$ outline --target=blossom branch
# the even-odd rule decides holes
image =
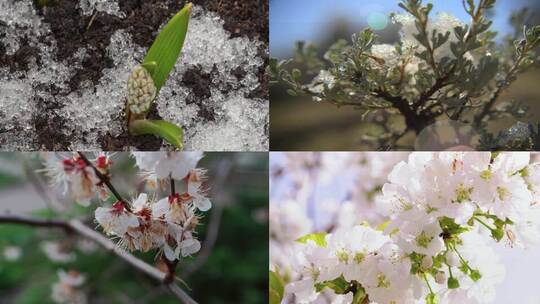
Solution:
[[[126,202],[115,188],[110,182],[110,178],[102,174],[88,159],[82,152],[79,151],[77,152],[82,160],[89,166],[94,170],[94,172],[101,182],[105,184],[118,201],[125,202]],[[124,203],[124,207],[129,211],[131,211],[128,205]]]
[[[0,215],[0,223],[9,223],[26,225],[36,227],[55,228],[59,228],[63,229],[67,232],[73,232],[93,241],[102,247],[113,253],[134,268],[165,285],[172,294],[184,303],[189,304],[196,304],[197,302],[191,298],[188,294],[170,280],[169,275],[132,255],[119,247],[110,240],[98,232],[88,227],[80,221],[75,219],[67,221],[44,219],[40,219],[14,215]]]

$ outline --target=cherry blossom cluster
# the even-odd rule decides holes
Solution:
[[[156,250],[171,262],[200,251],[201,245],[197,239],[195,230],[201,219],[201,212],[208,211],[211,207],[211,203],[207,196],[203,184],[205,180],[205,170],[196,167],[203,154],[196,152],[168,153],[162,151],[154,153],[132,153],[137,165],[141,171],[140,175],[147,181],[149,193],[139,193],[136,198],[128,201],[121,199],[115,192],[116,201],[110,206],[101,206],[95,209],[95,219],[107,234],[117,239],[119,245],[132,251],[136,250],[144,252]],[[63,185],[65,192],[69,192],[75,200],[85,206],[89,206],[91,200],[96,198],[102,201],[108,198],[111,190],[106,182],[110,182],[112,162],[109,155],[101,154],[95,159],[87,159],[77,153],[67,156],[59,154],[47,154],[45,159],[46,171],[55,184]],[[49,252],[55,248],[48,246],[45,250]],[[167,185],[171,190],[164,194]]]
[[[42,153],[46,169],[42,170],[52,179],[53,184],[59,185],[63,187],[64,194],[69,193],[73,199],[75,201],[83,206],[89,206],[92,199],[97,197],[101,200],[105,200],[109,197],[109,193],[104,183],[96,175],[95,171],[92,166],[84,161],[78,153],[68,154]],[[97,158],[92,161],[95,168],[106,177],[110,178],[110,169],[112,162],[108,154],[102,153]]]
[[[294,277],[298,274],[288,271],[292,268],[290,259],[301,245],[295,240],[302,236],[315,231],[333,231],[344,228],[350,228],[363,222],[367,222],[374,226],[382,223],[387,219],[378,213],[375,207],[375,198],[385,182],[388,175],[395,164],[402,160],[406,159],[408,153],[370,153],[328,152],[324,153],[302,152],[292,153],[272,153],[272,171],[280,173],[271,175],[270,182],[271,186],[270,221],[270,262],[271,268],[276,268]],[[326,193],[317,193],[321,190]]]
[[[297,238],[286,272],[279,268],[284,264],[275,263],[273,271],[280,271],[289,281],[285,288],[286,296],[293,295],[296,303],[326,303],[331,299],[333,303],[367,303],[390,304],[413,303],[493,303],[496,287],[504,278],[505,270],[496,253],[490,246],[493,241],[502,242],[511,247],[527,248],[536,244],[540,238],[540,214],[538,204],[540,189],[540,163],[531,163],[530,153],[514,152],[493,153],[485,152],[450,152],[430,153],[416,152],[410,154],[407,160],[397,163],[391,171],[386,182],[375,199],[375,208],[367,212],[376,212],[383,221],[365,221],[349,227],[339,227],[330,231],[306,234]],[[300,233],[311,229],[305,216],[287,216],[290,223],[282,228]],[[275,241],[291,242],[275,236]],[[271,232],[280,230],[271,227]]]

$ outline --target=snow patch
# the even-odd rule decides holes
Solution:
[[[103,74],[96,86],[89,82],[81,85],[82,89],[70,93],[69,80],[87,57],[86,49],[80,48],[71,58],[70,63],[55,61],[57,46],[48,26],[36,13],[30,0],[0,2],[0,31],[1,43],[5,45],[10,55],[20,47],[21,38],[27,37],[29,45],[39,48],[40,62],[31,61],[28,72],[11,72],[7,69],[0,69],[0,150],[37,150],[35,131],[30,120],[36,113],[37,99],[54,100],[64,106],[59,109],[49,110],[68,121],[61,132],[72,139],[70,150],[101,150],[100,139],[104,134],[119,135],[125,130],[124,108],[127,94],[127,79],[131,69],[142,61],[146,50],[133,42],[129,33],[120,29],[113,34],[107,51],[114,64],[113,68],[103,70]],[[264,61],[258,54],[263,42],[242,37],[230,38],[230,33],[223,29],[223,22],[217,14],[205,11],[202,7],[195,6],[184,48],[172,74],[156,100],[158,112],[163,118],[179,125],[185,130],[185,146],[187,150],[251,150],[268,150],[268,115],[269,107],[267,98],[247,98],[251,91],[259,87],[258,72]],[[211,73],[214,79],[209,88],[212,96],[199,102],[214,114],[215,121],[208,121],[199,115],[199,105],[185,102],[193,92],[182,84],[183,73],[196,66],[200,66],[204,73]],[[84,14],[92,14],[93,9],[120,16],[116,1],[90,0],[81,0],[80,5]],[[232,72],[240,68],[245,75],[240,82]],[[60,94],[50,95],[50,88],[56,87]]]

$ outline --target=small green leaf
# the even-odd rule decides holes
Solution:
[[[352,304],[363,304],[365,301],[367,297],[367,295],[364,288],[363,287],[359,287],[354,294]]]
[[[272,304],[280,304],[283,297],[284,291],[284,284],[283,280],[280,275],[276,272],[270,271],[269,274],[269,298],[270,296],[269,303]]]
[[[497,229],[492,229],[491,231],[491,235],[495,240],[499,241],[504,237],[504,233],[503,229],[499,229],[501,228]]]
[[[298,80],[301,76],[302,74],[300,70],[296,68],[295,68],[293,69],[292,70],[292,75],[295,80]]]
[[[153,73],[149,71],[152,74],[155,85],[158,91],[166,81],[180,54],[187,33],[192,4],[189,3],[173,17],[158,35],[156,39],[150,48],[143,62],[143,65],[152,62],[156,63],[157,67]]]
[[[341,275],[341,276],[333,280],[326,281],[319,283],[315,285],[317,293],[318,292],[320,292],[326,288],[330,288],[331,289],[337,294],[344,294],[348,292],[349,283],[344,279],[343,275]]]
[[[326,247],[327,246],[326,239],[325,240],[326,233],[324,232],[320,232],[322,233],[314,233],[303,236],[297,239],[296,241],[302,243],[306,243],[310,240],[315,242],[318,246],[322,247]]]
[[[183,129],[173,124],[166,121],[158,120],[143,120],[136,120],[131,123],[129,127],[130,131],[133,135],[142,135],[151,134],[159,137],[165,140],[174,146],[179,149],[183,149]]]

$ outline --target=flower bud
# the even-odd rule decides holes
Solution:
[[[455,252],[451,251],[453,252],[448,252],[446,256],[446,261],[449,266],[453,267],[457,267],[459,264],[459,259],[458,255]]]
[[[435,275],[435,279],[436,283],[441,284],[445,284],[447,279],[446,274],[443,272],[439,272]]]
[[[128,105],[130,111],[136,114],[140,114],[144,113],[148,111],[150,107],[152,102],[156,96],[156,87],[152,78],[149,72],[141,65],[137,65],[132,71],[128,79]]]
[[[433,266],[433,262],[431,257],[427,256],[424,256],[421,262],[421,266],[420,266],[422,271],[428,270],[429,269]]]

